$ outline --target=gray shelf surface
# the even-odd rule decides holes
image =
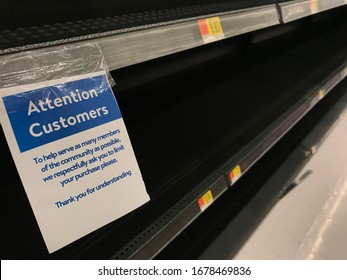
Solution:
[[[20,46],[12,48],[0,49],[1,61],[6,61],[7,57],[13,53],[24,51],[31,51],[33,55],[42,48],[48,51],[58,48],[69,48],[77,45],[89,43],[97,43],[101,48],[107,62],[110,70],[114,70],[182,51],[204,45],[204,41],[200,32],[198,20],[219,16],[225,39],[231,37],[299,19],[311,15],[333,8],[347,4],[347,0],[307,0],[301,1],[291,1],[278,4],[268,5],[245,9],[209,14],[202,16],[163,22],[159,24],[152,24],[84,36],[79,36],[72,38]]]
[[[98,38],[90,39],[87,37],[78,37],[68,40],[68,44],[64,40],[1,50],[0,54],[3,54],[1,61],[6,60],[7,56],[14,52],[30,50],[34,56],[37,48],[44,48],[48,51],[63,47],[68,48],[76,45],[88,43],[97,43],[101,48],[107,62],[109,69],[113,70],[182,51],[203,45],[205,44],[199,29],[198,20],[219,16],[225,38],[231,37],[275,25],[280,23],[275,5],[269,5],[260,7],[228,12],[207,15],[202,17],[191,18],[167,22],[162,27],[156,24],[140,27],[142,28],[131,28],[125,31],[117,31],[117,34],[108,33],[102,34]]]
[[[285,23],[315,14],[334,8],[345,5],[347,4],[346,0],[300,0],[296,1],[291,1],[278,4],[281,11],[281,19],[283,23]]]

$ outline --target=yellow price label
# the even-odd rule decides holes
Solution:
[[[210,189],[209,191],[204,194],[198,201],[198,203],[200,207],[201,211],[204,211],[207,207],[211,205],[214,200],[213,195]]]
[[[208,33],[211,35],[223,34],[223,31],[221,23],[219,17],[212,17],[214,18],[210,18],[206,19],[206,21],[208,29]]]
[[[324,98],[325,94],[325,90],[324,89],[320,89],[318,95],[319,100],[322,100],[320,99]]]
[[[310,7],[311,13],[317,13],[319,11],[318,4],[317,0],[310,0]]]
[[[240,178],[242,174],[241,168],[238,164],[230,173],[229,176],[231,180],[232,184],[233,184]]]
[[[203,39],[204,43],[209,43],[215,41],[220,40],[225,38],[220,19],[219,17],[211,17],[213,18],[201,19],[203,20],[198,20],[199,29]]]

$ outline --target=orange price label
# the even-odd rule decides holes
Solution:
[[[232,185],[233,184],[240,178],[242,174],[241,168],[238,164],[230,173],[229,176],[231,180]]]
[[[318,4],[317,0],[310,0],[310,7],[311,13],[317,13],[319,11]]]
[[[213,202],[214,200],[213,195],[210,189],[209,191],[204,194],[198,201],[199,206],[201,210],[202,211],[203,211],[209,207]]]
[[[219,17],[212,17],[214,18],[210,18],[199,20],[198,21],[199,28],[203,39],[204,43],[208,43],[223,39],[225,38],[220,19]]]

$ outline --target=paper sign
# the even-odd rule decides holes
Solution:
[[[204,43],[208,43],[220,40],[225,38],[221,23],[219,17],[212,17],[214,18],[210,18],[199,20],[198,21],[199,28],[203,39]]]
[[[121,113],[107,79],[106,72],[88,74],[29,85],[0,89],[0,120],[23,184],[49,252],[53,252],[135,209],[149,200]]]

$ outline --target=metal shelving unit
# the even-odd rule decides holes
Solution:
[[[35,258],[85,258],[148,259],[153,258],[179,234],[196,219],[240,178],[297,123],[347,76],[347,53],[342,48],[336,48],[328,42],[334,37],[326,37],[316,42],[326,46],[326,52],[311,52],[308,46],[290,54],[291,63],[285,64],[286,53],[275,59],[264,62],[229,78],[219,69],[214,77],[216,81],[194,90],[201,91],[201,97],[191,96],[187,100],[149,116],[123,101],[125,117],[129,116],[129,134],[149,188],[153,194],[152,201],[143,207],[49,256],[46,251],[26,197],[21,194],[22,210],[35,237],[33,243],[28,245],[26,256],[33,254]],[[347,1],[293,1],[237,10],[231,10],[141,25],[58,39],[39,39],[28,44],[22,42],[17,45],[6,44],[0,48],[0,63],[22,51],[31,51],[33,56],[42,50],[52,50],[69,47],[90,42],[99,44],[110,70],[117,70],[177,53],[204,45],[197,20],[219,16],[225,39],[282,24],[345,4]],[[198,130],[201,119],[207,122],[207,118],[196,109],[200,106],[208,112],[209,106],[221,107],[211,115],[211,143],[206,142],[206,149],[193,144],[203,137],[197,132],[187,142],[179,138],[173,143],[174,134],[165,128],[165,121],[178,130],[177,122],[171,121],[183,111],[182,118],[187,117],[189,125],[178,119],[188,139],[189,129]],[[246,98],[247,94],[260,104],[261,100],[258,95],[252,95],[259,88],[264,94],[269,94],[268,103],[261,108],[268,111],[269,115],[260,112],[249,118],[235,108],[239,115],[233,115],[228,108],[234,101],[243,105],[254,101]],[[10,176],[4,180],[6,188],[16,186],[17,190],[9,190],[11,196],[23,190],[2,132],[0,151],[10,163],[5,170]],[[3,63],[0,74],[6,72],[8,67],[15,67],[19,72],[27,66],[19,61],[12,64]],[[307,77],[292,74],[301,62],[306,65]],[[146,125],[152,125],[154,133],[153,137],[144,133]],[[175,89],[182,90],[178,85],[170,84],[172,98]],[[136,121],[137,115],[144,114],[143,123]],[[0,32],[0,40],[12,31]],[[233,130],[233,118],[240,123],[235,126],[236,135]],[[152,169],[157,169],[162,178],[157,178]],[[154,110],[163,104],[159,103],[149,107]],[[152,154],[147,153],[148,146],[156,151]],[[154,86],[153,91],[161,92],[162,88]],[[283,98],[277,96],[275,90],[281,91]],[[38,249],[38,254],[32,253],[32,246]],[[315,64],[314,56],[323,58]],[[278,79],[271,85],[271,80],[277,75]],[[44,32],[52,27],[41,27]],[[24,225],[16,224],[22,231]],[[25,34],[26,29],[16,32]],[[283,111],[277,112],[276,105]],[[57,63],[54,61],[47,61],[43,63]],[[155,161],[163,163],[155,166]],[[200,78],[194,77],[197,84]],[[247,130],[253,131],[247,136]],[[319,70],[323,66],[328,69]],[[108,17],[107,22],[113,21]],[[341,37],[341,44],[345,43]],[[220,100],[214,99],[216,95]]]
[[[142,246],[135,251],[131,252],[128,245],[121,249],[112,257],[117,259],[125,257],[132,259],[147,259],[155,257],[171,240],[181,232],[202,213],[198,202],[210,191],[215,200],[222,195],[229,187],[233,187],[237,181],[231,179],[231,173],[235,171],[235,167],[239,166],[239,179],[274,145],[298,122],[310,111],[313,109],[322,98],[322,90],[327,94],[334,88],[330,86],[333,82],[334,86],[340,83],[345,76],[346,65],[338,70],[330,77],[319,83],[318,89],[310,91],[302,101],[296,106],[281,116],[280,120],[244,148],[239,154],[232,156],[230,160],[218,171],[209,175],[207,180],[201,183],[198,187],[193,189],[195,196],[190,193],[187,197],[182,198],[173,208],[171,208],[151,224],[159,223],[163,224],[163,217],[168,217],[169,221],[153,234],[150,239],[142,244]],[[129,242],[134,246],[141,241],[143,234],[149,231],[151,225]],[[186,207],[184,201],[190,201]],[[177,211],[172,211],[172,209],[180,209]],[[208,207],[214,202],[212,200]]]
[[[235,185],[235,181],[231,181],[231,172],[238,172],[238,179],[249,170],[251,166],[257,162],[260,157],[264,154],[280,139],[327,94],[345,77],[346,65],[344,61],[341,66],[338,61],[338,67],[333,70],[334,67],[320,78],[308,87],[303,86],[297,89],[301,93],[301,97],[288,108],[261,133],[241,149],[238,153],[234,154],[228,146],[224,146],[219,155],[223,154],[227,162],[221,164],[224,159],[215,159],[219,156],[212,156],[211,160],[207,160],[208,165],[213,167],[206,179],[202,183],[197,186],[191,185],[192,191],[163,213],[159,218],[152,221],[149,226],[140,232],[125,246],[119,250],[111,257],[116,258],[126,258],[145,259],[154,257],[172,238],[178,234],[195,219],[202,213],[201,208],[199,206],[199,200],[204,197],[207,193],[211,192],[212,196],[216,198],[226,191],[227,187]],[[257,83],[251,77],[256,77],[257,74],[265,72],[261,67],[254,70],[248,79],[250,84]],[[184,146],[185,152],[192,151],[201,158],[206,157],[198,151],[192,145]],[[201,110],[206,111],[207,107],[202,106],[199,102],[190,104],[190,108],[201,108]],[[310,61],[310,52],[312,57],[320,55],[318,53],[312,54],[308,46],[305,53]],[[271,84],[265,79],[264,83],[268,85],[261,89],[265,91],[272,88]],[[198,114],[191,123],[192,127],[196,126],[200,115]],[[159,116],[154,118],[163,119],[163,123],[168,120],[170,116]],[[235,83],[228,86],[228,88],[235,88],[236,91],[240,90]],[[307,77],[302,77],[295,82],[301,84]],[[273,71],[263,76],[271,79]],[[168,124],[175,132],[176,126],[169,122]],[[215,113],[214,118],[219,121],[221,116]],[[162,139],[163,141],[174,136],[170,134]],[[254,88],[250,85],[249,92],[254,92]],[[187,109],[181,108],[176,112],[183,112]],[[271,69],[276,66],[269,63],[269,69]],[[184,142],[176,143],[183,148]],[[223,127],[223,124],[217,122],[216,125]],[[155,130],[160,130],[160,122]],[[245,80],[247,77],[241,77],[240,81]],[[311,71],[319,67],[317,64]],[[304,61],[297,61],[300,65]],[[165,222],[164,216],[169,221]],[[321,61],[327,67],[328,64]],[[211,131],[211,134],[219,132]],[[160,225],[153,228],[152,225]],[[177,115],[173,111],[172,115]],[[138,138],[134,135],[133,139]],[[149,234],[150,238],[146,239]],[[198,138],[194,138],[193,142]]]
[[[43,35],[54,30],[67,30],[71,24],[70,23],[65,28],[64,23],[53,27],[48,26],[36,28],[35,31],[39,30],[42,37],[30,44],[26,44],[20,39],[15,47],[5,43],[4,47],[0,48],[0,55],[5,55],[22,51],[32,50],[35,56],[35,50],[44,48],[53,50],[57,47],[64,47],[68,48],[80,43],[98,43],[103,51],[110,70],[114,70],[160,57],[204,45],[204,43],[199,29],[198,20],[215,17],[219,17],[224,33],[224,38],[228,38],[272,26],[292,21],[330,9],[347,4],[347,0],[336,0],[332,1],[320,0],[303,1],[299,0],[238,10],[207,14],[199,16],[184,18],[113,30],[76,36],[57,39],[53,36],[46,38]],[[21,29],[16,31],[4,30],[0,36],[4,41],[5,36],[17,36],[24,39],[26,34],[32,34],[32,30]],[[108,18],[103,25],[109,24],[113,21]],[[80,28],[85,29],[82,22]],[[102,21],[95,24],[102,25]]]
[[[329,101],[333,106],[325,106],[327,111],[324,115],[301,142],[295,150],[291,152],[287,158],[273,174],[264,184],[259,192],[250,200],[248,205],[229,223],[215,240],[204,249],[200,257],[202,259],[218,259],[233,258],[245,240],[249,237],[252,232],[250,228],[255,228],[262,220],[276,203],[289,192],[298,185],[306,177],[297,177],[304,167],[315,154],[333,130],[335,126],[339,124],[342,117],[347,111],[347,85],[346,80],[335,88],[333,94],[338,96],[333,102]],[[319,111],[315,111],[315,118],[320,115]]]
[[[233,11],[212,14],[191,18],[186,18],[179,20],[169,21],[141,26],[83,36],[79,36],[72,38],[20,46],[0,49],[0,56],[25,50],[31,50],[35,56],[35,49],[39,49],[43,48],[54,51],[57,48],[64,47],[68,48],[80,43],[98,43],[102,50],[110,70],[113,70],[182,51],[203,45],[205,45],[199,29],[198,20],[215,17],[219,17],[223,29],[224,37],[228,38],[245,33],[279,24],[278,14],[275,5],[268,5],[259,7]]]

